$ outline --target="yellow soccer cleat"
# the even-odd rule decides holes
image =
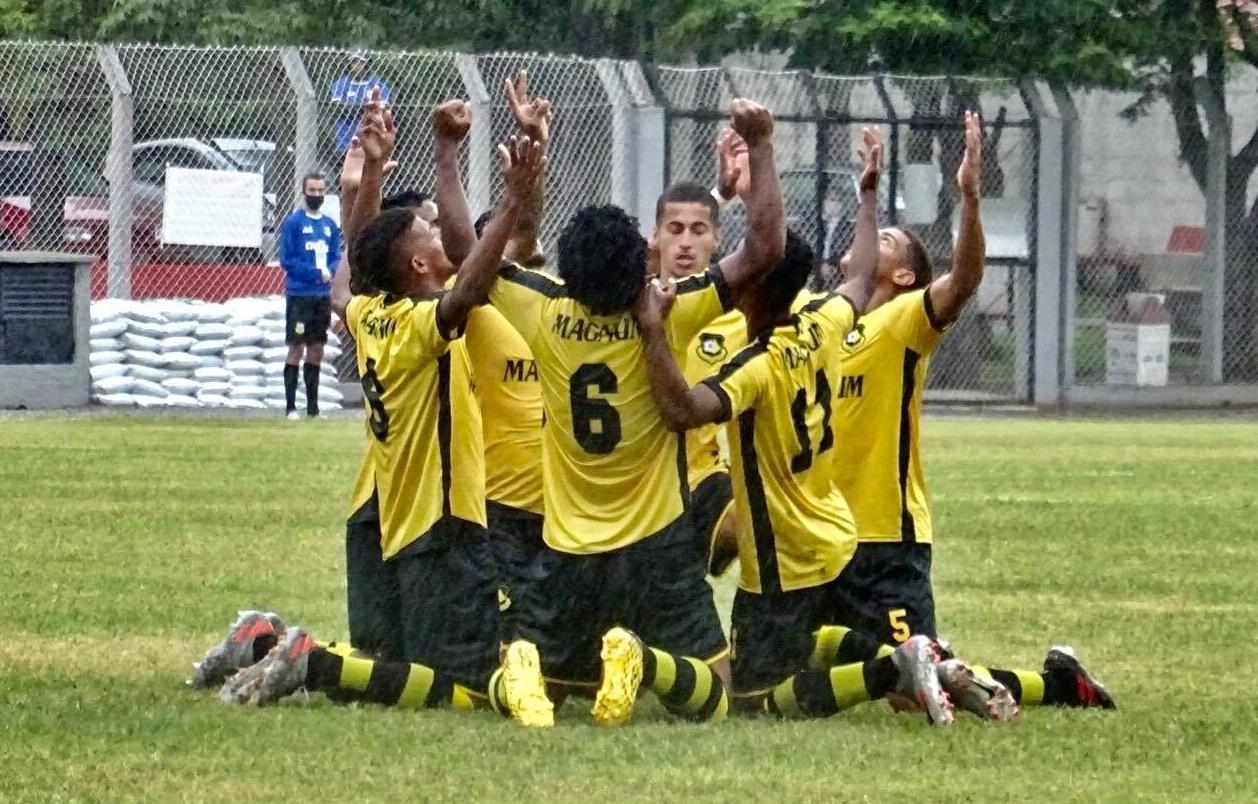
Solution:
[[[604,726],[615,726],[623,724],[631,718],[644,671],[643,646],[633,633],[619,626],[608,631],[603,637],[601,653],[602,665],[602,680],[591,711],[597,723]]]
[[[507,646],[502,662],[502,687],[507,707],[512,717],[521,725],[533,727],[550,727],[554,725],[554,706],[546,694],[545,681],[541,672],[540,659],[536,647],[530,642],[518,639]]]

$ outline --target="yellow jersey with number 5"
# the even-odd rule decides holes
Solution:
[[[906,292],[864,315],[844,343],[844,379],[835,401],[835,422],[839,453],[835,464],[835,483],[851,504],[861,542],[931,542],[933,536],[925,481],[919,454],[920,416],[929,358],[945,328],[935,320],[927,290]]]
[[[566,294],[564,283],[540,272],[509,266],[503,268],[490,296],[491,302],[512,324],[532,350],[541,381],[544,416],[542,461],[546,543],[557,551],[579,554],[602,553],[628,546],[669,526],[684,514],[689,491],[683,438],[666,428],[650,390],[641,338],[632,311],[607,316],[594,314]],[[690,344],[700,329],[732,305],[729,290],[718,267],[705,274],[678,282],[676,301],[668,322],[669,335],[676,352]]]
[[[438,319],[438,296],[354,296],[347,307],[345,322],[356,344],[358,370],[362,379],[367,419],[367,450],[355,485],[351,514],[377,493],[379,501],[382,555],[387,559],[422,539],[442,517],[455,517],[484,526],[486,521],[481,417],[473,395],[470,366],[464,349],[452,350],[450,342],[463,334],[443,326]]]

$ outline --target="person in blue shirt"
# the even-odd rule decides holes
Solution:
[[[359,124],[362,108],[370,98],[373,89],[380,89],[380,99],[387,104],[391,99],[391,91],[387,83],[370,72],[367,56],[363,51],[356,51],[350,55],[345,74],[334,81],[331,87],[331,101],[338,108],[334,131],[336,152],[338,156],[346,153]]]
[[[331,316],[330,287],[342,252],[341,232],[336,222],[320,212],[326,190],[326,182],[321,173],[310,173],[303,178],[304,207],[291,213],[282,223],[279,239],[279,262],[285,272],[287,360],[284,369],[287,419],[300,419],[295,405],[299,364],[306,358],[302,368],[306,389],[307,416],[319,416],[318,397],[320,369]]]

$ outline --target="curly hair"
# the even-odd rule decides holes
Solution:
[[[815,257],[813,249],[807,241],[793,230],[788,229],[783,257],[771,270],[762,282],[759,289],[760,301],[765,310],[776,316],[784,315],[789,311],[794,300],[805,286],[815,266]]]
[[[420,190],[410,189],[393,194],[384,198],[381,203],[381,209],[386,210],[407,207],[418,208],[433,197],[428,193]]]
[[[351,278],[351,292],[357,295],[365,295],[377,293],[396,293],[394,265],[398,244],[413,225],[416,215],[411,207],[398,207],[385,210],[365,227],[355,238],[350,254]]]
[[[567,294],[597,315],[615,315],[631,310],[645,281],[647,254],[646,242],[640,234],[637,220],[615,205],[585,207],[577,211],[565,226],[558,243],[558,274],[566,284]]]

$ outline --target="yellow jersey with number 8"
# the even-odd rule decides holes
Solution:
[[[368,445],[354,490],[351,512],[356,511],[376,493],[379,501],[382,555],[386,559],[422,539],[441,518],[452,516],[484,526],[486,521],[481,417],[472,392],[471,371],[465,350],[449,348],[461,332],[445,330],[438,321],[438,295],[400,297],[383,295],[352,297],[344,320],[356,344],[358,369],[363,385]]]

